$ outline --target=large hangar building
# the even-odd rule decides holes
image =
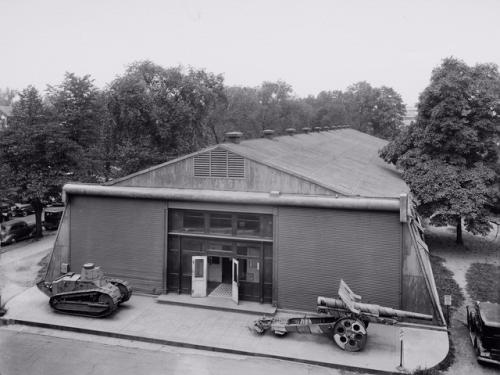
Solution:
[[[437,325],[444,322],[421,226],[408,198],[408,189],[397,170],[377,156],[386,141],[348,128],[340,128],[275,137],[270,131],[261,139],[241,140],[241,133],[228,133],[226,142],[133,174],[104,185],[67,184],[64,188],[66,207],[59,229],[47,275],[52,279],[69,270],[78,272],[84,263],[93,262],[102,266],[107,275],[128,280],[137,291],[154,295],[169,293],[191,294],[194,298],[225,294],[236,302],[241,300],[272,304],[280,309],[310,311],[315,309],[317,295],[335,296],[340,279],[344,279],[355,292],[363,297],[363,301],[433,315]]]

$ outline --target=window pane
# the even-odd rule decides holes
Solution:
[[[271,215],[262,215],[261,218],[261,233],[262,237],[272,238],[273,236],[273,216]]]
[[[183,225],[182,230],[188,232],[195,232],[202,233],[205,231],[204,220],[204,214],[200,212],[194,212],[184,211],[183,220]]]
[[[208,244],[208,250],[232,252],[233,250],[232,246],[232,242],[226,241],[209,241]]]
[[[169,213],[169,222],[170,230],[177,231],[178,231],[182,230],[183,226],[183,217],[184,211],[172,210]]]
[[[243,281],[255,283],[260,283],[260,267],[258,259],[239,259],[240,265],[241,265],[240,269],[241,271],[239,280]]]
[[[249,244],[243,243],[237,243],[237,254],[240,255],[256,257],[260,257],[261,253],[261,249],[260,245]]]
[[[204,277],[204,269],[203,264],[204,266],[204,260],[202,259],[195,259],[195,277],[200,277],[200,278]]]
[[[237,217],[237,236],[260,236],[260,219],[259,215],[251,214],[238,214]]]
[[[202,252],[203,250],[203,241],[202,239],[192,238],[182,238],[182,250],[185,251],[189,251]]]
[[[210,221],[209,232],[213,234],[223,234],[232,235],[232,214],[210,214]]]

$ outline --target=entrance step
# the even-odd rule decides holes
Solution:
[[[184,306],[190,306],[196,308],[203,308],[217,310],[254,314],[259,315],[275,315],[277,308],[268,303],[262,303],[247,301],[241,301],[237,306],[230,298],[224,297],[216,297],[212,296],[196,298],[186,294],[180,294],[171,293],[159,295],[155,300],[160,303],[170,304]]]

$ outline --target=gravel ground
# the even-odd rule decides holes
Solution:
[[[452,375],[467,375],[478,374],[491,375],[500,373],[498,368],[479,365],[476,360],[466,325],[466,310],[465,306],[471,304],[471,299],[467,292],[465,276],[470,265],[477,262],[500,265],[500,234],[497,235],[497,227],[487,237],[473,236],[467,232],[463,232],[464,246],[456,246],[455,241],[455,228],[449,227],[427,227],[426,234],[433,237],[430,252],[445,259],[445,266],[454,273],[454,278],[461,288],[465,297],[465,301],[452,316],[450,335],[455,348],[455,361],[445,373]]]

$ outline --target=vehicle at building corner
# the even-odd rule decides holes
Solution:
[[[132,289],[127,282],[119,279],[105,278],[103,272],[100,267],[96,267],[93,263],[85,263],[82,268],[81,274],[70,272],[62,276],[51,282],[47,282],[44,280],[37,282],[37,287],[45,294],[50,297],[49,304],[55,311],[68,314],[99,318],[107,316],[114,312],[118,307],[118,305],[130,299],[132,293]]]
[[[34,235],[35,231],[35,224],[29,224],[22,220],[17,220],[6,223],[2,223],[0,227],[0,243],[2,246],[14,243],[18,241],[23,239],[30,238]]]
[[[467,323],[470,335],[477,357],[478,362],[500,365],[500,304],[488,302],[477,302],[472,306],[467,306]]]
[[[15,206],[13,211],[15,216],[20,216],[25,217],[27,216],[35,213],[33,206],[31,204],[15,203]]]
[[[58,206],[54,206],[52,207],[48,207],[44,209],[44,220],[43,225],[46,230],[55,230],[58,228],[62,215],[64,211],[64,207]]]
[[[5,202],[0,202],[0,222],[3,222],[11,220],[12,214],[11,205]]]

